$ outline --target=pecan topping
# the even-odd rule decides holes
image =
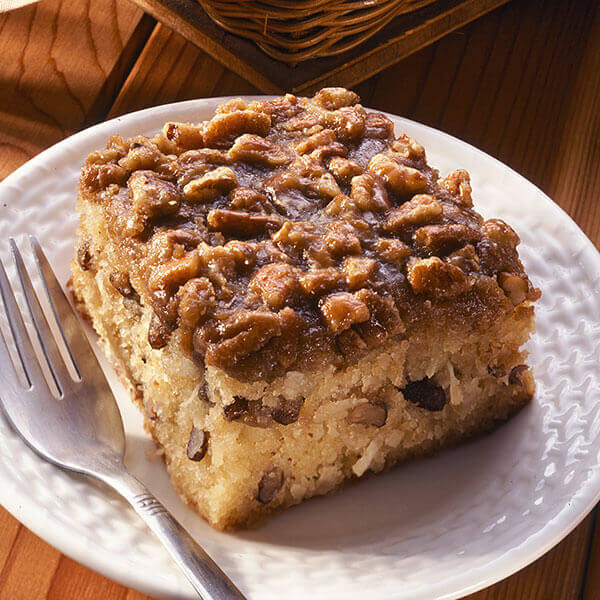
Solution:
[[[211,313],[216,304],[216,300],[214,288],[211,282],[205,277],[189,279],[179,290],[178,293],[179,301],[177,309],[180,323],[188,327],[192,328],[205,320]]]
[[[334,176],[339,183],[347,183],[355,176],[362,174],[362,169],[360,165],[354,161],[339,156],[335,156],[329,161],[328,169]]]
[[[102,223],[106,222],[112,258],[112,285],[126,298],[137,300],[155,311],[147,336],[152,347],[163,348],[172,333],[185,352],[201,364],[217,367],[242,381],[274,379],[290,369],[309,370],[329,360],[341,369],[391,337],[420,326],[428,318],[434,327],[453,318],[476,328],[492,322],[513,306],[535,301],[540,294],[527,278],[516,249],[520,239],[510,227],[498,219],[486,221],[472,209],[471,185],[467,172],[458,169],[442,179],[427,163],[422,145],[402,133],[394,140],[394,125],[384,114],[365,110],[356,93],[340,88],[325,88],[310,99],[288,94],[279,98],[249,101],[235,98],[219,106],[213,119],[200,123],[167,122],[161,134],[124,140],[115,135],[105,149],[90,154],[82,170],[80,193],[83,201],[93,201]],[[288,403],[271,398],[269,406],[249,406],[256,422],[265,417],[270,426],[290,422],[295,413]],[[83,237],[77,258],[82,270],[97,268]]]

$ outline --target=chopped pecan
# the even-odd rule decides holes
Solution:
[[[409,382],[404,388],[400,389],[406,400],[428,411],[435,412],[443,410],[447,402],[446,394],[443,388],[438,385],[428,377],[418,381]]]
[[[414,292],[418,294],[425,294],[434,297],[444,297],[448,298],[457,296],[467,291],[471,287],[471,283],[469,279],[461,269],[453,265],[447,263],[436,257],[424,259],[413,259],[409,260],[407,271],[409,282]]]
[[[268,114],[251,110],[237,110],[230,112],[216,114],[211,120],[206,123],[204,131],[204,144],[209,147],[223,148],[228,147],[233,143],[236,138],[245,133],[252,133],[263,137],[268,134],[271,126],[271,120]]]
[[[484,234],[491,240],[510,248],[516,248],[520,242],[520,239],[516,232],[506,223],[500,219],[490,219],[485,221],[482,227]]]
[[[481,233],[477,230],[467,225],[452,223],[447,224],[435,225],[427,225],[416,230],[413,237],[416,243],[426,248],[431,252],[435,254],[446,254],[468,243],[477,243],[481,238]]]
[[[219,105],[218,106],[215,111],[216,113],[221,114],[229,113],[248,109],[248,105],[244,99],[238,97],[229,100]]]
[[[389,208],[389,204],[386,190],[379,179],[369,174],[364,174],[353,177],[351,181],[351,190],[350,197],[355,200],[356,205],[363,211],[383,211]]]
[[[89,162],[89,158],[87,163],[83,166],[81,174],[81,182],[82,186],[86,187],[93,191],[99,191],[113,184],[122,185],[127,181],[128,172],[125,168],[113,163],[102,164]]]
[[[354,328],[368,346],[371,346],[382,343],[389,337],[405,331],[405,326],[401,319],[398,311],[392,298],[388,296],[382,296],[373,290],[365,288],[355,293],[356,298],[364,303],[369,310],[370,316],[368,320],[354,325]]]
[[[281,218],[277,215],[269,215],[250,213],[243,211],[224,209],[214,209],[209,212],[207,218],[207,224],[211,229],[223,232],[227,235],[238,235],[241,237],[252,237],[278,228],[281,224]]]
[[[286,264],[272,264],[264,267],[258,271],[249,284],[250,289],[260,295],[265,303],[272,309],[278,310],[284,306],[299,289],[299,282],[297,269]]]
[[[284,480],[284,473],[280,468],[274,467],[263,475],[259,483],[257,495],[257,500],[263,504],[267,504],[273,500],[283,486]]]
[[[323,88],[315,94],[311,100],[311,103],[324,109],[329,110],[335,110],[344,107],[352,106],[360,102],[360,98],[356,93],[341,87],[331,87],[327,88]]]
[[[325,208],[325,213],[329,216],[336,216],[352,214],[358,214],[358,209],[356,201],[343,194],[339,194],[330,201]]]
[[[390,119],[382,113],[371,112],[367,114],[365,121],[365,137],[380,139],[386,139],[393,134],[394,126]]]
[[[327,296],[321,304],[321,312],[328,327],[333,332],[338,334],[349,328],[355,323],[363,322],[368,320],[370,316],[370,312],[366,304],[357,298],[356,294],[352,294],[347,292],[339,292]]]
[[[406,228],[411,226],[428,224],[442,216],[443,211],[441,203],[431,195],[423,194],[419,194],[414,196],[410,201],[406,202],[399,207],[395,209],[389,214],[388,219],[384,227],[388,231],[399,232]]]
[[[528,287],[528,282],[520,276],[506,272],[500,272],[497,276],[498,283],[514,306],[521,304],[527,297]]]
[[[267,428],[271,423],[271,411],[269,407],[263,406],[259,400],[249,400],[242,396],[234,396],[233,403],[224,406],[223,410],[225,419],[230,422],[235,421],[240,421],[247,425],[254,427]]]
[[[382,403],[378,403],[364,402],[353,407],[348,414],[348,422],[352,424],[360,424],[379,428],[386,424],[387,416],[387,407]]]
[[[337,143],[334,132],[330,129],[322,129],[322,130],[295,144],[294,147],[295,152],[299,155],[309,154],[320,147]]]
[[[171,329],[154,313],[153,313],[150,321],[148,333],[148,342],[152,349],[160,349],[168,344],[171,333]]]
[[[475,272],[480,271],[479,260],[474,247],[470,244],[467,245],[452,253],[447,258],[448,263],[458,267],[466,273]]]
[[[472,207],[473,205],[471,194],[472,190],[470,182],[470,177],[467,171],[461,169],[457,169],[449,174],[441,183],[450,193],[459,200],[461,204],[468,207]]]
[[[517,385],[525,389],[525,390],[531,397],[535,390],[535,386],[533,376],[528,365],[524,364],[520,364],[512,368],[509,374],[508,383],[511,385]]]
[[[193,426],[192,428],[186,449],[186,453],[189,460],[196,461],[202,460],[206,454],[208,447],[208,443],[210,435],[209,433]]]
[[[134,141],[130,146],[128,153],[118,161],[118,164],[129,171],[148,170],[155,170],[164,164],[167,160],[165,155],[158,149],[156,145],[149,140],[138,138],[141,141]]]
[[[347,284],[350,289],[357,289],[366,285],[371,279],[377,267],[376,261],[370,258],[364,257],[349,257],[345,259],[343,266]]]
[[[187,150],[201,147],[204,145],[203,134],[203,129],[201,125],[196,125],[189,123],[173,122],[169,122],[164,125],[162,132],[165,138],[176,144],[179,148]]]
[[[284,426],[297,422],[299,418],[300,412],[304,402],[304,398],[302,397],[293,400],[289,400],[281,396],[278,399],[278,406],[270,408],[272,420]]]
[[[190,279],[194,277],[199,273],[201,265],[200,257],[195,250],[185,253],[181,258],[174,258],[165,263],[159,264],[152,269],[148,282],[149,289],[154,291],[163,290],[173,291]]]
[[[128,186],[131,198],[131,208],[127,223],[126,230],[129,235],[136,235],[142,233],[146,225],[147,221],[156,217],[175,213],[179,210],[181,199],[181,194],[175,185],[160,178],[153,171],[135,171],[128,180]]]
[[[286,221],[272,238],[275,243],[289,245],[296,248],[302,249],[306,248],[319,237],[319,230],[316,225],[307,221],[300,221],[296,222]]]
[[[406,158],[417,161],[418,160],[425,160],[425,151],[422,145],[402,133],[391,145],[392,150],[402,158]]]
[[[227,153],[232,160],[257,163],[274,167],[286,165],[292,162],[293,157],[290,151],[276,144],[257,135],[251,134],[244,134],[237,138],[234,144]]]
[[[256,212],[262,212],[266,209],[272,207],[266,196],[262,193],[247,187],[236,187],[228,196],[230,209],[245,210]]]
[[[89,241],[86,240],[81,242],[77,249],[77,262],[83,271],[90,270],[93,266],[93,261],[92,256],[90,250],[90,246]]]
[[[393,263],[398,263],[402,262],[411,255],[412,251],[410,247],[400,240],[393,238],[380,238],[377,243],[376,250],[378,255],[385,261]]]
[[[342,274],[336,269],[332,267],[310,270],[300,277],[300,283],[305,292],[312,296],[320,296],[331,291],[342,283],[344,279]]]
[[[110,282],[117,291],[124,297],[139,302],[140,298],[138,294],[131,285],[128,274],[123,272],[114,272],[109,275]]]
[[[179,290],[177,295],[179,299],[177,311],[181,324],[191,328],[195,327],[209,316],[216,303],[215,292],[212,283],[205,277],[189,279]]]
[[[194,202],[211,202],[221,195],[226,194],[235,187],[237,186],[237,178],[234,172],[228,167],[218,167],[207,172],[200,177],[191,181],[184,186],[183,193],[186,200]]]
[[[420,193],[426,190],[427,180],[425,175],[416,169],[401,164],[390,157],[382,154],[378,154],[373,157],[369,163],[368,168],[373,173],[382,177],[392,191],[396,194],[403,197]]]
[[[359,164],[352,160],[347,159],[340,156],[335,156],[329,161],[328,168],[329,170],[334,176],[339,183],[348,183],[353,177],[362,173],[362,168]]]
[[[236,363],[246,356],[261,349],[273,338],[280,335],[282,330],[281,315],[270,312],[260,311],[240,310],[220,325],[220,330],[222,341],[215,343],[209,343],[206,350],[206,363],[217,366]],[[295,312],[287,307],[282,310]]]
[[[362,250],[360,240],[356,234],[355,229],[348,223],[344,221],[335,221],[327,225],[325,238],[326,247],[333,256],[341,256],[353,254],[359,254]]]

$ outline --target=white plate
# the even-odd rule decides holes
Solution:
[[[472,174],[476,205],[486,216],[501,216],[514,226],[522,238],[521,254],[533,282],[544,291],[537,308],[538,331],[529,345],[538,387],[534,401],[510,422],[488,437],[356,484],[330,497],[312,500],[273,518],[264,528],[235,535],[218,533],[181,503],[170,486],[162,461],[147,456],[154,446],[141,427],[141,419],[116,381],[115,386],[126,426],[129,466],[186,526],[251,600],[426,599],[459,597],[500,580],[539,557],[576,526],[600,498],[600,276],[600,256],[573,221],[537,188],[501,163],[474,148],[443,133],[398,117],[393,117],[398,132],[405,131],[425,145],[430,162],[444,173],[461,166]],[[31,453],[0,417],[0,502],[25,525],[67,555],[121,583],[159,597],[193,598],[190,588],[161,547],[129,508],[116,496],[84,479],[63,473]],[[83,131],[40,154],[0,184],[0,254],[6,259],[7,236],[36,233],[63,282],[67,282],[76,220],[74,208],[79,167],[88,152],[104,146],[110,135],[154,134],[166,120],[198,121],[209,117],[222,98],[177,103],[134,113]]]

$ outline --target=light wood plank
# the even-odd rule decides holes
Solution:
[[[21,526],[19,522],[6,511],[0,508],[0,573],[1,573],[10,555],[10,552]]]
[[[258,92],[252,85],[226,69],[201,50],[185,40],[182,36],[159,24],[154,31],[126,81],[109,113],[111,117],[147,107],[180,100],[228,94],[252,94]],[[155,57],[161,57],[158,62]]]
[[[140,9],[125,0],[45,0],[43,2],[4,14],[0,18],[0,83],[2,90],[0,97],[0,178],[4,177],[37,152],[80,128],[88,119],[95,101],[117,65],[125,47],[133,40],[143,15]]]
[[[63,556],[61,559],[46,598],[48,600],[61,600],[73,598],[79,600],[93,600],[97,599],[108,600],[126,600],[128,592],[127,588],[100,575],[72,560]]]
[[[593,520],[589,515],[582,524],[570,535],[557,546],[537,561],[512,576],[489,588],[466,597],[465,600],[577,600],[581,590],[585,564]]]
[[[593,542],[590,549],[587,566],[587,576],[581,600],[600,600],[600,515],[600,511],[597,510]]]
[[[45,600],[61,556],[59,552],[41,540],[23,526],[19,531],[8,558],[0,575],[0,600]]]

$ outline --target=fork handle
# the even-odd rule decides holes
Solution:
[[[203,600],[247,600],[226,575],[210,557],[152,494],[137,479],[127,472],[109,482],[130,504],[167,549],[171,556],[186,576],[196,591]]]

